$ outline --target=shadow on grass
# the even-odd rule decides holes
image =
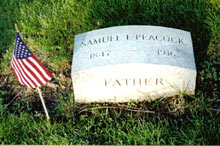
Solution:
[[[4,56],[2,55],[7,51],[5,50],[9,50],[9,46],[15,41],[16,32],[15,34],[14,24],[16,23],[16,19],[17,17],[15,8],[16,8],[18,3],[11,0],[1,0],[0,5],[0,24],[0,58]]]
[[[180,29],[185,30],[191,32],[193,42],[195,57],[196,62],[198,70],[200,69],[200,63],[204,61],[207,57],[207,49],[209,44],[211,31],[206,22],[208,14],[208,9],[209,3],[205,0],[198,0],[194,1],[186,0],[172,0],[162,1],[164,0],[158,1],[153,0],[143,1],[128,1],[124,0],[118,1],[113,0],[109,1],[102,1],[94,2],[91,6],[92,11],[90,17],[90,19],[101,25],[97,27],[105,28],[105,27],[125,25],[149,25],[162,26]]]

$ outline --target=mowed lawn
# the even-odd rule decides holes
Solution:
[[[110,145],[114,144],[165,145],[197,145],[220,144],[220,0],[0,0],[0,144],[54,144],[66,145],[75,144],[106,144]],[[79,104],[74,102],[71,80],[70,76],[75,35],[81,33],[92,30],[114,26],[120,26],[122,25],[150,25],[170,27],[190,31],[192,36],[195,57],[197,70],[196,93],[194,96],[188,96],[182,93],[178,96],[162,99],[153,102],[149,101],[134,103],[123,103],[113,104],[107,103]],[[10,67],[10,63],[16,34],[14,25],[16,23],[24,40],[31,51],[35,54],[54,76],[53,84],[57,84],[57,87],[47,86],[41,87],[51,118],[49,122],[46,119],[37,91],[33,89],[28,89],[19,84],[14,76]],[[9,101],[20,92],[22,91],[14,102],[10,106],[6,107]]]

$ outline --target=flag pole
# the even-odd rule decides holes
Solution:
[[[17,24],[15,22],[14,26],[15,24],[15,29],[18,34],[19,32],[19,30]]]
[[[45,105],[44,100],[42,96],[41,91],[39,87],[37,87],[37,89],[39,93],[40,98],[45,112],[46,114],[46,115],[48,121],[50,119],[47,109]]]

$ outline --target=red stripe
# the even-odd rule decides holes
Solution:
[[[26,80],[25,77],[23,75],[20,69],[19,69],[19,67],[18,67],[17,62],[15,61],[14,57],[13,57],[14,64],[18,70],[17,71],[19,74],[22,82],[23,82],[23,85],[24,85],[28,87],[28,85],[31,87]],[[27,82],[27,84],[26,83],[24,83],[24,81]],[[28,84],[28,85],[27,84]]]
[[[27,86],[31,87],[29,88],[33,88],[33,87],[29,82],[27,79],[28,77],[26,73],[23,69],[20,63],[14,58],[13,59],[14,61],[18,70],[19,70],[20,75],[21,74],[23,81],[24,82],[24,81],[27,83],[23,83]],[[18,66],[20,66],[20,70],[19,67]],[[25,76],[26,74],[26,78]],[[23,72],[22,73],[22,71],[23,71]]]
[[[44,66],[33,54],[32,58],[44,69],[48,76],[52,78],[53,76]]]
[[[37,66],[28,59],[26,59],[27,62],[34,68],[36,68],[34,69],[38,72],[45,82],[49,82],[48,81],[44,75],[42,73]]]
[[[11,63],[11,67],[17,80],[20,84],[20,82],[16,72],[12,66],[12,65]]]
[[[37,86],[34,81],[30,78],[23,68],[22,66],[23,64],[24,66],[23,62],[21,66],[21,63],[20,62],[16,60],[17,62],[20,66],[20,68],[21,68],[23,72],[30,81],[34,86],[32,86],[26,79],[26,81],[30,86],[32,88],[38,87]]]
[[[30,72],[30,73],[37,81],[40,85],[44,85],[43,84],[35,74],[29,67],[28,69],[28,66],[24,63],[22,59],[19,61],[21,61],[25,68],[26,69]]]
[[[20,81],[18,80],[19,83],[21,83],[21,84],[26,86],[23,81],[23,79],[21,75],[21,74],[17,68],[16,70],[16,66],[18,68],[15,62],[14,61],[14,65],[13,63],[12,66],[14,70],[16,72],[17,71],[19,78],[20,76]],[[13,66],[14,66],[15,67],[13,67]]]

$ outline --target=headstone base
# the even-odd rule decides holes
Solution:
[[[104,102],[126,102],[139,101],[150,100],[152,101],[162,97],[167,97],[181,94],[183,92],[189,95],[193,95],[195,90],[196,71],[191,69],[183,68],[175,66],[164,65],[146,64],[121,64],[117,65],[113,65],[101,67],[94,68],[72,74],[74,92],[76,96],[75,97],[75,101],[81,103]]]

